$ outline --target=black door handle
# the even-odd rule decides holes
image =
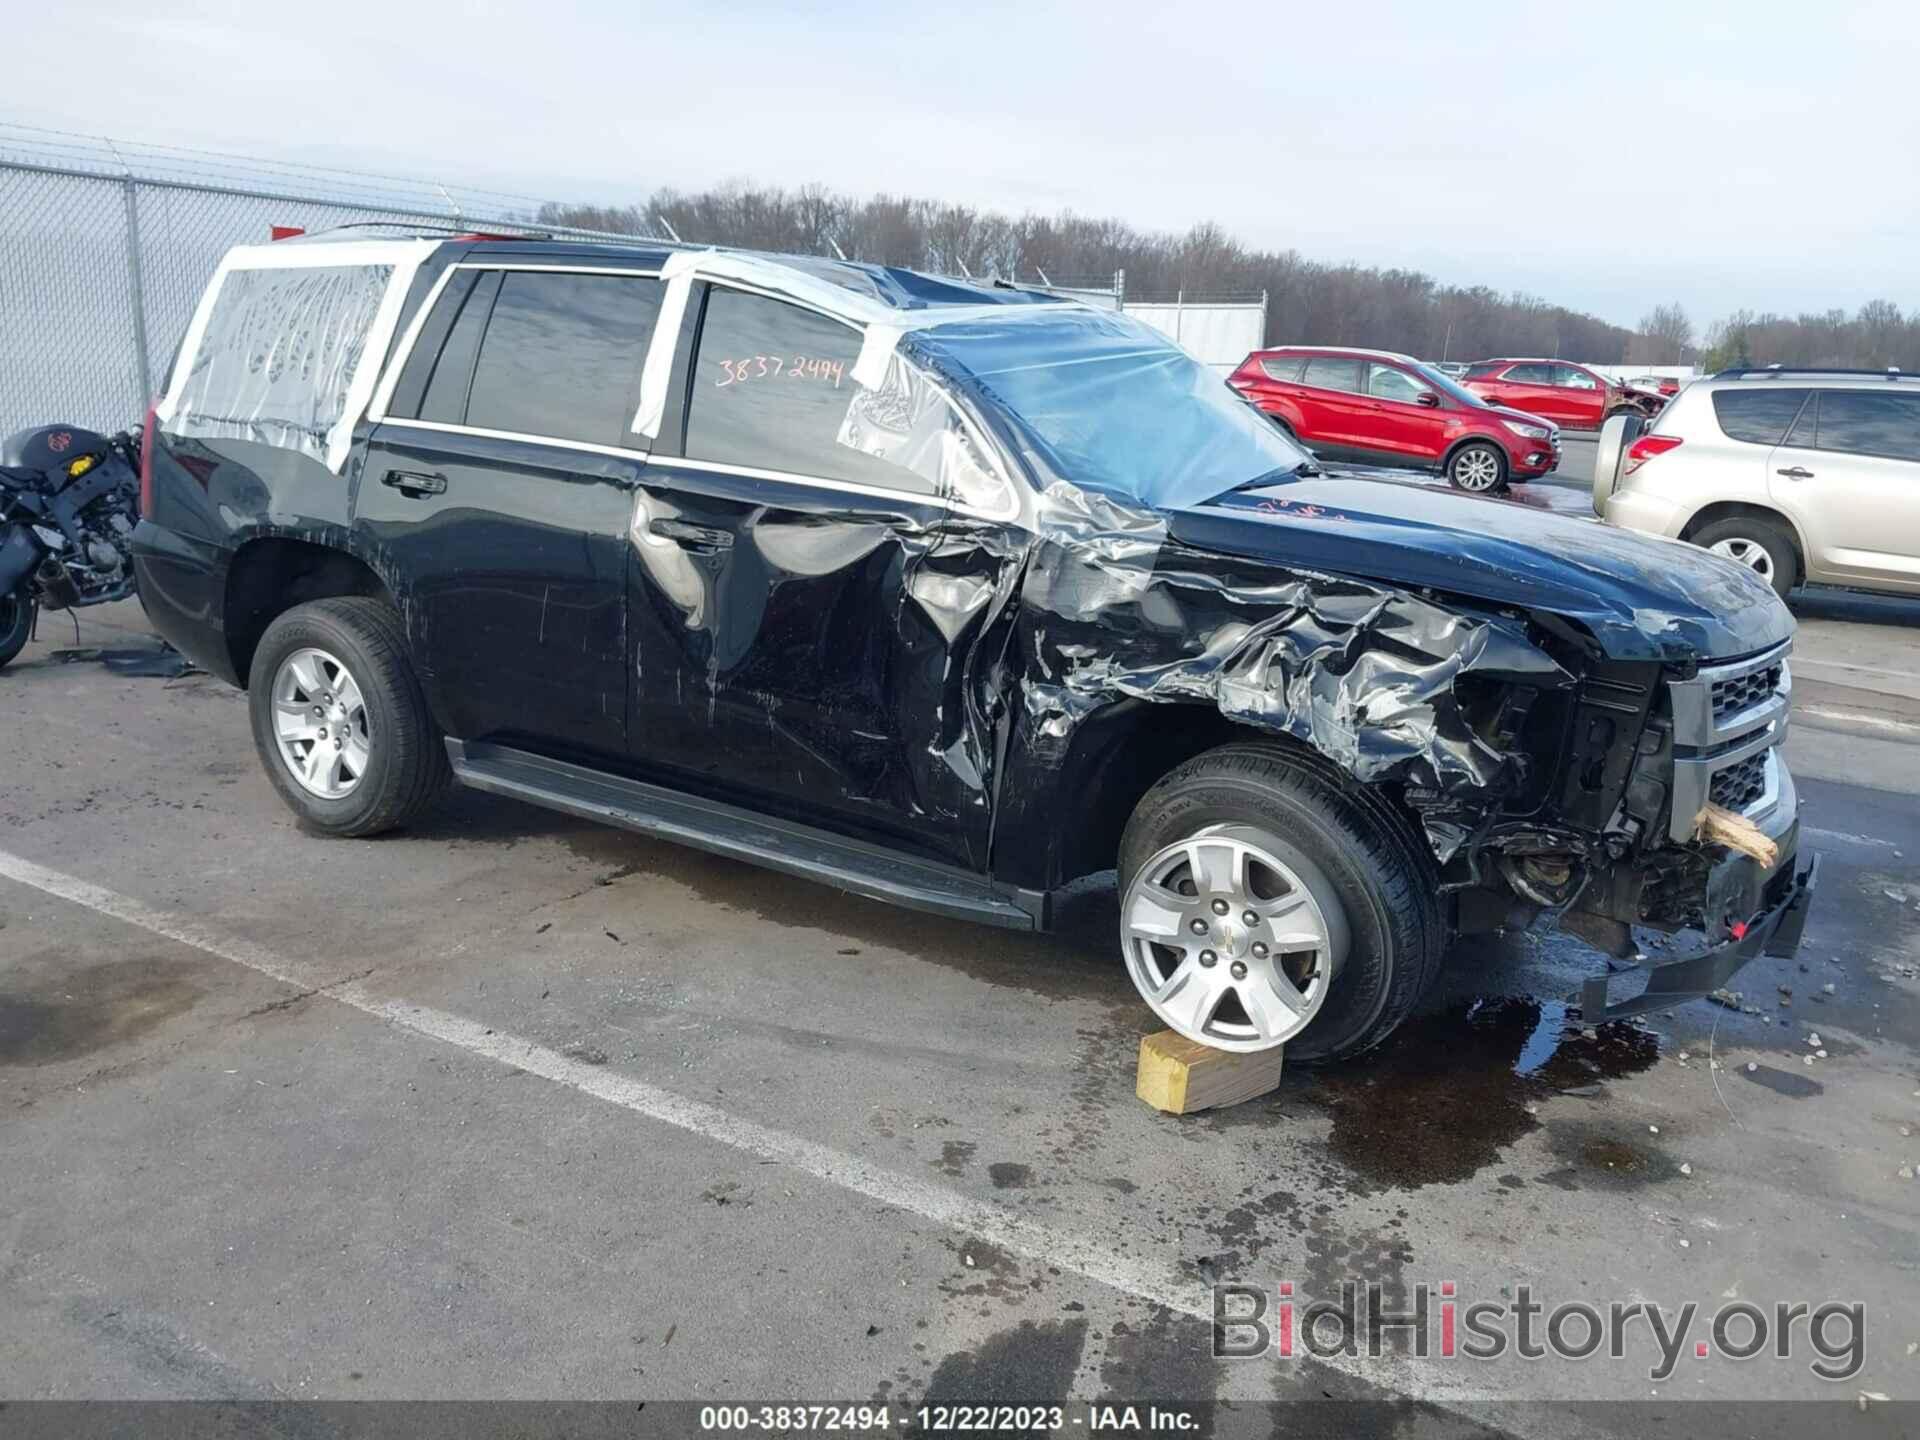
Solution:
[[[439,474],[390,470],[382,477],[385,485],[415,498],[446,493],[447,485],[445,478]]]
[[[1798,465],[1780,469],[1776,472],[1783,477],[1798,480],[1813,478],[1814,472]]]
[[[648,528],[650,534],[680,542],[691,548],[711,550],[730,549],[734,542],[733,534],[726,530],[706,527],[679,520],[662,518],[650,521]]]

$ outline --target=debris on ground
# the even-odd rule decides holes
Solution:
[[[1722,988],[1711,992],[1707,997],[1708,1001],[1728,1009],[1737,1011],[1741,1009],[1741,998],[1739,993]]]
[[[197,671],[197,667],[181,653],[163,642],[156,646],[67,648],[53,651],[50,658],[60,663],[99,663],[115,673],[142,678],[179,678]]]

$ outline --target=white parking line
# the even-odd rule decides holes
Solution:
[[[1125,1254],[1102,1240],[1042,1225],[992,1202],[978,1200],[914,1176],[899,1174],[854,1155],[736,1116],[715,1106],[567,1056],[455,1014],[376,995],[358,980],[330,981],[324,968],[33,862],[0,850],[0,876],[263,974],[281,983],[331,999],[394,1026],[523,1071],[764,1160],[783,1164],[830,1184],[1183,1314],[1211,1321],[1211,1291],[1175,1266]],[[1417,1392],[1428,1400],[1469,1398],[1472,1392],[1429,1372]],[[1322,1362],[1377,1384],[1390,1383],[1384,1370],[1337,1355]]]
[[[1875,837],[1849,832],[1831,830],[1817,827],[1802,827],[1801,835],[1832,842],[1848,843],[1867,847],[1895,849],[1895,842]]]
[[[1864,712],[1815,706],[1803,706],[1794,708],[1792,715],[1797,720],[1808,716],[1845,722],[1905,734],[1920,735],[1920,724]]]

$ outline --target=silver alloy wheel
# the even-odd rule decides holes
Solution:
[[[280,756],[293,778],[308,792],[325,799],[342,799],[353,791],[369,766],[372,739],[365,700],[356,680],[336,656],[315,648],[303,648],[288,655],[278,666],[272,686],[273,723]]]
[[[1755,540],[1742,537],[1729,537],[1709,546],[1711,552],[1726,557],[1752,570],[1763,579],[1771,584],[1774,578],[1774,565],[1771,553],[1766,546]]]
[[[1451,478],[1463,489],[1476,492],[1491,490],[1500,480],[1500,465],[1498,459],[1486,448],[1476,447],[1462,452],[1453,460]]]
[[[1161,849],[1144,864],[1129,887],[1122,905],[1123,947],[1129,974],[1144,999],[1163,1021],[1185,1037],[1223,1050],[1249,1052],[1280,1045],[1304,1029],[1321,1007],[1346,951],[1347,917],[1323,876],[1306,874],[1276,857],[1266,836],[1251,827],[1216,825]]]

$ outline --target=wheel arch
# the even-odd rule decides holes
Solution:
[[[264,536],[247,541],[236,550],[227,572],[223,611],[226,640],[240,685],[245,686],[257,645],[272,620],[295,606],[313,600],[342,596],[359,596],[396,604],[390,589],[366,562],[346,550],[318,542],[283,536]]]
[[[1164,703],[1129,698],[1112,703],[1082,724],[1058,769],[1057,797],[1071,797],[1076,823],[1062,828],[1049,885],[1058,886],[1115,867],[1126,824],[1146,793],[1173,770],[1204,753],[1229,744],[1258,744],[1307,761],[1335,783],[1372,791],[1308,743],[1294,736],[1230,719],[1208,703]],[[1418,832],[1417,820],[1396,802],[1395,807]]]
[[[1503,476],[1510,478],[1513,468],[1512,458],[1506,447],[1498,438],[1475,430],[1463,435],[1454,441],[1443,454],[1439,463],[1440,470],[1443,475],[1448,472],[1455,457],[1468,446],[1476,444],[1484,445],[1492,449],[1498,454],[1502,467]]]

